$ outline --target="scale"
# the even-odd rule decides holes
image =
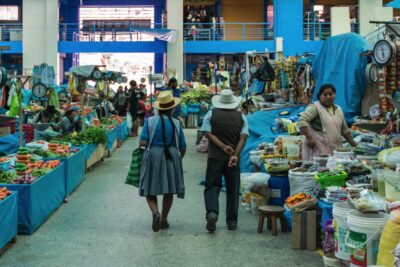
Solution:
[[[385,39],[378,41],[375,45],[373,49],[373,55],[376,62],[380,65],[385,65],[389,64],[395,60],[397,52],[396,45],[393,41]]]
[[[42,83],[38,83],[34,85],[33,85],[32,89],[32,93],[35,97],[40,98],[42,98],[46,96],[48,89],[46,85]]]
[[[369,84],[376,83],[378,80],[379,75],[378,74],[378,69],[377,65],[373,63],[368,63],[370,64],[367,64],[365,71],[367,81]]]

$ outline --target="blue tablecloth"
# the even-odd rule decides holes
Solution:
[[[107,150],[111,150],[114,143],[117,139],[118,133],[117,135],[118,131],[118,129],[116,126],[115,128],[109,131],[107,131]]]
[[[4,136],[0,137],[0,155],[7,155],[16,153],[18,151],[19,143],[19,134],[17,131],[17,133]],[[25,145],[25,138],[23,138],[23,145]]]
[[[65,184],[66,196],[69,196],[80,184],[84,180],[85,176],[86,164],[86,153],[87,145],[83,145],[78,152],[71,156],[67,158],[61,159],[64,164],[65,174]]]
[[[14,238],[17,234],[18,216],[17,218],[18,204],[18,192],[13,192],[12,194],[0,202],[0,249],[4,247],[8,242]]]
[[[117,129],[117,139],[120,140],[124,141],[129,135],[129,131],[128,126],[126,121],[116,127]]]
[[[62,204],[65,197],[65,174],[64,165],[62,162],[61,165],[54,169],[50,172],[35,181],[31,184],[0,184],[1,187],[5,186],[13,191],[18,191],[18,234],[31,234],[42,225],[49,216]]]
[[[322,228],[323,226],[328,219],[332,219],[333,218],[332,215],[333,205],[324,201],[320,200],[318,201],[318,205],[322,212],[322,216],[320,224]]]

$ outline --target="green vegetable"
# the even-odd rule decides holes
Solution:
[[[207,89],[198,89],[196,90],[192,90],[181,95],[181,102],[182,104],[199,103],[203,101],[208,102],[210,102],[212,95],[210,94],[209,93]]]
[[[16,173],[15,172],[1,171],[0,172],[0,184],[9,184],[13,182],[17,177]]]
[[[100,128],[96,127],[88,127],[83,131],[81,132],[77,135],[70,135],[57,138],[53,139],[59,141],[72,143],[74,145],[89,144],[93,143],[94,144],[106,144],[107,142],[107,137],[105,129]]]

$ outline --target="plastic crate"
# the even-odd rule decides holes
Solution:
[[[315,177],[319,184],[321,189],[326,189],[327,187],[334,186],[341,186],[339,187],[345,186],[346,179],[347,177],[347,173],[343,171],[341,173],[334,175],[329,175],[333,173],[318,173]]]

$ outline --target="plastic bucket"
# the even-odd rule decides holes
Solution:
[[[270,205],[274,205],[283,206],[285,203],[286,198],[290,196],[290,188],[288,176],[271,176],[268,182],[268,186],[270,190],[270,196],[269,203]]]
[[[332,258],[325,256],[323,256],[324,267],[342,267],[343,265],[341,260],[336,258]]]
[[[358,211],[352,211],[348,213],[347,221],[349,228],[349,230],[346,236],[346,244],[350,249],[350,267],[364,267],[377,264],[376,263],[380,237],[384,226],[390,217],[387,213],[376,213],[372,214],[362,213]]]
[[[346,245],[345,241],[348,230],[349,230],[347,222],[347,218],[348,212],[355,210],[351,205],[346,202],[339,202],[334,204],[332,213],[334,218],[334,229],[335,251],[335,256],[343,260],[350,260],[350,249]]]
[[[252,214],[257,215],[259,214],[259,207],[265,205],[266,201],[265,198],[259,195],[251,193],[250,195],[251,203],[251,210]]]

